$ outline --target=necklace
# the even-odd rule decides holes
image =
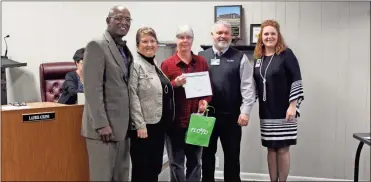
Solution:
[[[265,70],[264,77],[262,74],[262,69],[263,65],[264,57],[262,57],[262,62],[260,68],[260,75],[263,80],[263,101],[266,101],[266,74],[269,66],[274,56],[274,54],[273,54]]]

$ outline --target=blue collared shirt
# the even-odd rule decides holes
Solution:
[[[119,50],[123,58],[124,62],[123,61],[124,65],[125,69],[124,67],[125,70],[125,77],[128,78],[128,69],[129,71],[128,65],[128,61],[127,57],[124,52],[123,47],[120,47]]]

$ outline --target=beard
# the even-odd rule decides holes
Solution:
[[[230,45],[231,41],[223,41],[225,40],[220,41],[216,40],[217,41],[214,41],[215,46],[219,48],[224,49],[228,47]]]

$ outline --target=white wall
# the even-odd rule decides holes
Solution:
[[[370,132],[370,89],[370,2],[298,2],[280,3],[248,3],[244,4],[245,10],[252,12],[246,17],[254,22],[270,18],[274,18],[280,21],[285,39],[298,56],[302,70],[305,94],[305,99],[301,109],[303,113],[299,126],[298,146],[292,148],[292,158],[291,175],[330,178],[353,179],[354,154],[358,143],[352,137],[353,132]],[[247,171],[253,173],[267,173],[266,156],[265,150],[255,148],[260,142],[257,136],[261,133],[256,129],[260,125],[255,121],[245,130],[243,138],[244,147],[242,157],[242,171]],[[362,153],[360,175],[363,180],[370,180],[370,150],[367,146]],[[261,160],[250,160],[257,158]]]
[[[370,132],[370,68],[370,2],[364,2],[218,2],[127,2],[123,3],[131,10],[133,21],[129,34],[125,38],[130,45],[131,50],[135,51],[135,33],[139,27],[145,25],[153,27],[157,32],[160,41],[174,40],[176,27],[182,24],[189,24],[193,27],[195,35],[193,51],[198,52],[201,44],[211,44],[210,28],[214,20],[214,5],[242,4],[244,8],[245,35],[249,35],[249,23],[261,23],[264,19],[274,18],[280,22],[284,37],[299,59],[303,75],[305,98],[301,109],[302,115],[299,126],[298,145],[292,148],[292,163],[290,175],[299,176],[330,178],[353,179],[354,156],[358,142],[351,137],[353,132]],[[8,56],[15,60],[28,63],[28,67],[11,69],[8,73],[8,101],[40,101],[38,67],[42,62],[71,61],[75,50],[83,46],[93,37],[100,35],[106,28],[105,21],[109,8],[119,3],[101,2],[2,2],[2,37],[10,33]],[[267,174],[266,151],[260,144],[260,134],[256,104],[249,126],[244,129],[241,153],[241,172]],[[360,180],[370,180],[370,148],[365,146],[361,157]],[[218,171],[223,169],[222,151],[218,150],[221,165]],[[2,42],[2,55],[6,47]]]

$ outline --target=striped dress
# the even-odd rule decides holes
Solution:
[[[256,87],[256,94],[259,101],[259,111],[262,146],[269,148],[277,149],[297,144],[297,120],[300,115],[300,111],[299,108],[304,98],[301,73],[298,61],[291,49],[288,48],[278,55],[266,56],[260,59],[254,60],[254,79]],[[285,121],[286,113],[291,101],[297,100],[296,109],[296,117],[290,121]]]

